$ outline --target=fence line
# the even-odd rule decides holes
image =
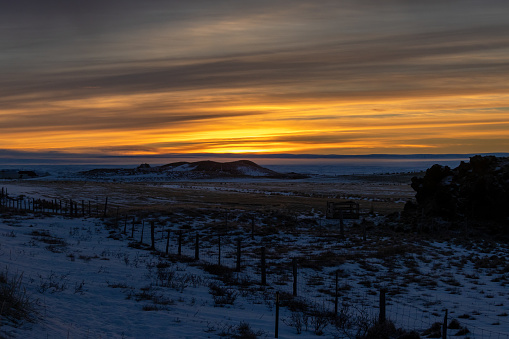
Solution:
[[[337,286],[335,280],[339,270],[340,264],[330,267],[326,267],[330,258],[316,258],[311,255],[305,256],[278,253],[275,249],[270,247],[266,249],[267,273],[267,285],[275,290],[288,296],[293,296],[305,301],[315,309],[333,313],[339,309],[337,303],[357,306],[372,319],[376,318],[380,311],[380,306],[377,293],[373,294],[363,290],[364,295],[357,293],[355,286],[350,286],[350,277],[340,277]],[[243,234],[221,230],[211,236],[203,231],[207,236],[198,236],[199,261],[206,264],[222,266],[237,271],[234,278],[238,281],[250,281],[258,284],[262,279],[261,244],[252,237],[251,230]],[[180,253],[182,257],[195,258],[197,251],[196,238],[200,233],[195,230],[184,230],[176,224],[156,223],[154,218],[143,219],[135,215],[119,216],[117,208],[117,215],[109,221],[115,227],[121,230],[125,237],[141,244],[154,244],[153,250],[174,256]],[[9,196],[7,190],[3,188],[0,192],[0,208],[21,212],[39,212],[51,214],[71,216],[107,216],[108,200],[104,204],[104,208],[100,209],[97,202],[95,215],[90,201],[56,200],[31,199],[24,196],[16,198]],[[389,294],[386,300],[386,317],[398,326],[402,326],[407,330],[414,330],[421,332],[432,327],[434,323],[443,323],[443,311],[438,312],[418,307],[413,300],[399,296],[394,297]],[[509,334],[495,331],[480,327],[456,318],[462,327],[466,326],[470,332],[468,336],[472,338],[496,338],[509,339]],[[325,245],[322,249],[338,256],[362,256],[372,255],[377,250],[360,250],[349,248],[338,248],[337,242]],[[454,336],[459,329],[446,329],[447,336]],[[240,252],[240,271],[239,268],[239,251],[238,242],[241,237],[243,245]],[[429,304],[432,304],[440,300],[430,298]],[[151,238],[151,225],[154,225],[154,236]],[[314,271],[315,266],[321,271]],[[298,278],[294,285],[294,277]],[[348,244],[348,240],[341,243]]]

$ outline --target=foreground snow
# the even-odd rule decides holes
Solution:
[[[7,337],[32,338],[196,338],[235,334],[243,322],[261,336],[274,337],[274,290],[291,293],[292,278],[286,273],[272,269],[267,288],[254,287],[250,292],[234,291],[234,304],[217,303],[211,293],[211,285],[223,286],[222,282],[202,270],[199,265],[171,261],[143,248],[128,247],[128,234],[124,236],[121,228],[111,232],[100,219],[72,219],[64,217],[36,217],[29,215],[5,217],[0,222],[0,267],[10,275],[22,275],[23,284],[36,305],[38,321],[17,327],[6,319],[2,321],[1,334]],[[509,274],[504,264],[508,247],[494,243],[466,244],[433,241],[398,244],[389,238],[377,238],[378,248],[365,248],[355,238],[338,244],[311,234],[275,233],[279,247],[272,250],[272,267],[289,256],[334,254],[343,258],[340,265],[330,266],[303,262],[299,267],[299,293],[311,304],[329,310],[333,308],[331,296],[326,294],[333,288],[335,270],[340,272],[341,309],[349,303],[352,316],[363,310],[365,317],[377,317],[378,291],[381,286],[388,289],[387,316],[400,327],[421,332],[443,318],[445,308],[449,310],[449,319],[455,318],[470,331],[469,337],[481,338],[486,337],[505,338],[509,336],[507,317],[509,310],[509,297],[505,286],[509,281]],[[281,308],[279,338],[292,338],[296,336],[295,313]],[[217,262],[211,237],[204,241],[202,261]],[[259,279],[254,258],[246,259],[243,276]],[[322,334],[327,337],[340,337],[346,334],[328,324]],[[223,265],[235,266],[227,249],[223,249]],[[311,338],[316,337],[311,325],[298,337]],[[161,232],[157,237],[157,248],[164,248],[165,240]],[[169,253],[175,253],[177,247],[172,243]],[[150,236],[145,228],[145,242],[149,242]],[[282,251],[288,254],[278,259],[277,253]],[[188,244],[184,254],[193,250]],[[449,330],[451,336],[459,330]],[[141,236],[138,229],[134,238]]]
[[[233,332],[243,321],[247,321],[255,331],[272,331],[274,314],[265,304],[255,303],[242,296],[238,296],[233,307],[215,307],[208,286],[213,279],[198,268],[181,263],[176,264],[162,260],[145,250],[127,247],[125,242],[108,238],[108,232],[98,219],[68,219],[60,217],[35,218],[28,216],[3,219],[0,223],[0,261],[2,269],[8,271],[9,275],[22,275],[23,283],[32,299],[37,305],[38,319],[36,323],[26,323],[18,329],[4,320],[0,331],[5,337],[34,338],[194,338],[214,336],[221,332]],[[157,266],[164,262],[175,273],[171,287],[162,287],[157,275]],[[291,332],[289,328],[281,328],[282,337]]]

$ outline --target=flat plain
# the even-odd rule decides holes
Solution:
[[[279,338],[314,337],[352,338],[365,336],[376,323],[381,311],[380,294],[384,293],[387,319],[403,332],[414,331],[423,337],[435,336],[447,313],[448,334],[474,338],[509,338],[509,295],[506,289],[509,282],[508,245],[495,239],[481,239],[436,227],[434,233],[396,232],[386,224],[384,215],[400,212],[414,194],[410,186],[411,174],[341,176],[318,180],[226,180],[158,182],[72,181],[25,180],[0,182],[11,197],[20,197],[28,202],[40,199],[57,202],[64,210],[47,209],[26,211],[3,207],[0,223],[1,245],[0,261],[5,277],[16,277],[31,301],[31,314],[22,321],[4,315],[0,329],[4,337],[61,337],[122,338],[275,337],[276,293],[280,297]],[[326,201],[351,201],[360,203],[360,219],[344,220],[344,234],[340,231],[339,220],[325,219]],[[66,205],[71,199],[78,204],[73,216]]]

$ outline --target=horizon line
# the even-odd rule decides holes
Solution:
[[[120,164],[122,160],[131,160],[128,162],[138,161],[146,164],[149,160],[164,159],[190,159],[195,158],[206,159],[213,159],[217,158],[246,160],[253,159],[281,159],[285,160],[328,159],[410,159],[416,158],[421,159],[442,159],[451,158],[466,159],[476,155],[505,157],[509,156],[509,152],[470,153],[432,154],[434,153],[412,154],[385,154],[387,153],[346,155],[336,154],[299,154],[285,153],[271,154],[249,153],[172,153],[141,155],[120,155],[84,153],[67,153],[54,151],[46,152],[35,152],[4,150],[0,149],[0,164],[9,165],[65,165],[108,164],[106,161],[112,161],[111,165]]]

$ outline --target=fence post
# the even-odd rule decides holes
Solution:
[[[82,217],[85,217],[85,209],[84,200],[82,200]],[[118,220],[118,216],[117,214],[117,218]]]
[[[144,226],[144,219],[142,222],[142,228],[141,233],[140,244],[143,244]]]
[[[166,256],[168,256],[169,244],[170,234],[170,230],[167,230],[167,235],[166,250],[165,249]]]
[[[74,213],[73,209],[74,207],[73,201],[71,198],[69,203],[70,205],[70,217],[73,217],[73,211]]]
[[[339,210],[340,224],[340,235],[343,240],[345,237],[344,230],[344,226],[343,213],[342,209]]]
[[[218,235],[218,266],[222,265],[221,264],[221,237],[222,236]]]
[[[262,247],[261,250],[261,283],[262,285],[266,285],[266,264],[265,251],[265,247]]]
[[[254,216],[252,217],[251,230],[251,237],[254,241],[254,237],[255,223]]]
[[[276,303],[275,326],[275,338],[278,338],[278,334],[279,316],[279,291],[277,291],[276,294]]]
[[[200,234],[196,233],[195,242],[195,260],[199,260],[199,235]]]
[[[294,258],[292,259],[293,277],[293,296],[297,296],[297,262],[296,258]]]
[[[228,233],[228,211],[226,208],[225,215],[225,232]]]
[[[241,271],[241,240],[239,237],[237,240],[237,256],[236,267],[236,271],[239,272]]]
[[[336,317],[338,313],[338,298],[339,296],[338,289],[339,275],[337,270],[335,273],[335,298],[334,305],[335,313]]]
[[[179,230],[178,235],[178,256],[181,256],[182,244],[182,230]]]
[[[379,309],[380,307],[379,319],[379,323],[381,324],[385,323],[386,319],[386,310],[385,297],[386,289],[384,288],[383,287],[380,291],[380,302]]]
[[[133,220],[131,232],[131,238],[134,238],[135,224],[134,220]],[[127,222],[127,214],[126,216],[126,224]]]
[[[104,212],[103,217],[106,217],[107,215],[107,209],[108,201],[108,197],[106,197],[105,201]]]
[[[154,250],[155,250],[155,222],[153,221],[151,221],[151,249]]]
[[[445,309],[445,313],[444,318],[442,332],[442,339],[447,339],[447,331],[448,313],[448,309]]]

